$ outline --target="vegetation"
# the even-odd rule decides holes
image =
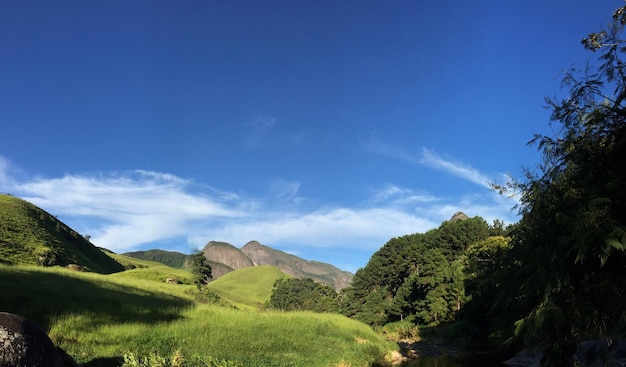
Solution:
[[[511,183],[508,188],[521,192],[521,220],[513,234],[510,248],[500,262],[500,270],[492,275],[501,285],[499,295],[495,297],[491,328],[495,337],[514,346],[539,345],[544,347],[548,363],[554,365],[570,365],[574,363],[573,354],[579,342],[592,339],[610,340],[626,334],[626,312],[622,306],[626,301],[626,275],[626,190],[626,123],[626,77],[623,57],[626,49],[620,35],[626,20],[625,6],[615,12],[610,30],[592,34],[582,42],[589,50],[602,52],[599,66],[589,66],[583,71],[573,70],[566,74],[563,83],[570,93],[562,99],[553,98],[547,100],[552,112],[552,121],[558,125],[555,136],[536,136],[533,141],[543,153],[543,162],[536,173],[528,172],[524,181]]]
[[[334,288],[325,284],[317,283],[309,278],[297,279],[299,278],[292,278],[288,279],[280,278],[274,284],[272,293],[270,298],[266,305],[267,308],[285,311],[301,311],[305,310],[319,312],[339,312],[338,295]]]
[[[462,266],[463,256],[471,244],[489,238],[490,227],[480,216],[468,219],[444,222],[440,227],[422,234],[414,234],[392,239],[373,255],[367,265],[356,273],[351,287],[345,290],[342,302],[342,309],[344,314],[374,326],[380,326],[390,322],[408,319],[422,325],[435,325],[445,322],[456,320],[465,301]]]
[[[192,256],[192,272],[194,276],[194,283],[200,293],[205,286],[206,286],[212,277],[212,270],[203,252],[200,251]]]
[[[126,277],[121,273],[113,275],[74,272],[58,267],[50,268],[0,265],[0,288],[4,290],[0,306],[3,310],[18,313],[42,325],[49,333],[54,342],[86,366],[149,365],[150,361],[164,361],[173,367],[176,354],[181,356],[189,366],[369,366],[373,363],[383,364],[386,353],[397,348],[363,324],[336,314],[322,314],[305,312],[291,313],[235,309],[196,303],[189,290],[195,290],[195,285],[167,284],[151,280],[140,280],[132,276]]]
[[[0,257],[0,261],[6,263],[40,265],[44,266],[78,264],[85,270],[103,273],[110,273],[125,270],[121,265],[106,255],[92,244],[85,238],[50,214],[32,204],[9,195],[0,194]]]
[[[415,340],[432,335],[450,337],[461,335],[515,352],[527,347],[544,349],[544,365],[575,366],[575,349],[584,340],[603,340],[607,343],[626,334],[626,273],[626,75],[623,58],[626,48],[620,35],[626,22],[626,6],[616,10],[610,30],[591,34],[582,43],[588,50],[601,53],[599,66],[568,72],[563,80],[569,94],[561,99],[547,99],[556,128],[555,136],[536,136],[533,140],[545,158],[535,171],[527,171],[524,179],[493,188],[520,195],[520,222],[506,228],[498,219],[490,226],[482,217],[455,216],[434,230],[392,238],[373,255],[367,265],[356,273],[350,286],[337,294],[334,289],[307,279],[292,279],[271,266],[252,267],[231,272],[206,286],[212,271],[203,254],[195,255],[193,272],[114,254],[108,256],[47,213],[19,199],[1,195],[0,258],[4,263],[42,265],[49,267],[0,265],[1,309],[29,317],[48,329],[54,341],[87,366],[266,366],[366,366],[383,364],[385,352],[397,348],[380,335],[395,341]],[[112,272],[123,265],[126,271],[108,275],[74,272],[50,265],[78,263],[93,271]],[[179,284],[163,284],[170,278]]]
[[[175,268],[188,268],[191,263],[190,259],[191,255],[187,255],[177,252],[160,250],[158,249],[151,249],[153,250],[127,252],[122,254],[129,257],[161,263],[169,266]]]
[[[270,298],[272,291],[273,284],[279,279],[286,279],[290,277],[275,267],[269,266],[256,266],[229,272],[216,280],[209,283],[208,288],[227,300],[233,305],[242,309],[256,309],[263,308],[263,306]]]

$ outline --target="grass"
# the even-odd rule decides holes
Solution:
[[[166,270],[156,267],[139,268],[121,273],[108,275],[74,272],[58,267],[50,268],[0,265],[0,310],[18,313],[42,325],[56,344],[64,349],[85,367],[121,366],[123,355],[145,356],[150,355],[171,356],[179,352],[189,361],[203,361],[203,365],[212,360],[228,361],[245,366],[344,366],[370,366],[382,364],[385,353],[398,348],[395,344],[387,341],[366,325],[339,315],[302,312],[296,313],[235,309],[196,303],[190,293],[194,286],[183,284],[166,284],[160,280],[161,274],[169,274],[178,269]],[[142,278],[137,276],[140,270],[148,277]],[[251,298],[258,300],[263,296],[259,293]],[[254,276],[248,273],[244,278]]]
[[[290,277],[282,272],[277,268],[270,266],[256,266],[237,270],[226,274],[209,284],[209,289],[211,289],[223,298],[228,299],[231,303],[240,308],[258,308],[264,304],[270,298],[274,282],[278,279]]]
[[[123,266],[113,260],[79,234],[50,214],[30,203],[18,198],[8,195],[0,194],[0,262],[15,264],[65,265],[72,264],[78,264],[90,271],[105,273],[111,273],[124,270]]]

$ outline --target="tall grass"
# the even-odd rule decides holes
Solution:
[[[222,297],[227,299],[236,306],[240,308],[257,308],[269,300],[272,292],[274,282],[278,279],[288,278],[289,276],[279,270],[278,268],[270,266],[256,266],[237,270],[224,275],[209,284],[209,288],[214,291]]]
[[[383,363],[385,353],[397,348],[394,344],[385,340],[366,325],[339,315],[302,312],[288,313],[252,310],[237,310],[211,305],[196,304],[187,291],[192,285],[174,285],[156,281],[123,276],[76,273],[60,268],[19,267],[0,265],[0,310],[17,313],[40,323],[49,333],[53,341],[86,367],[122,365],[124,355],[143,356],[153,355],[170,356],[179,352],[191,361],[228,361],[245,366],[370,366]]]

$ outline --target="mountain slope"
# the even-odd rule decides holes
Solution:
[[[250,267],[254,265],[251,259],[249,259],[243,251],[228,243],[215,241],[210,241],[203,249],[206,259],[211,262],[221,263],[234,270]],[[214,274],[213,277],[216,278],[224,274]]]
[[[241,250],[226,242],[212,241],[207,244],[203,250],[212,270],[214,281],[235,270],[267,265],[279,268],[284,273],[297,278],[309,278],[328,285],[340,290],[350,285],[353,276],[350,272],[343,271],[330,264],[317,261],[308,261],[293,255],[263,245],[256,241],[249,241]],[[177,268],[190,269],[190,256],[177,252],[159,250],[132,251],[121,255],[144,260],[155,261]]]
[[[256,241],[249,241],[241,250],[253,261],[254,265],[265,265],[276,266],[284,272],[296,278],[310,278],[316,281],[332,286],[338,290],[349,286],[352,278],[352,274],[337,268],[330,264],[314,261],[308,261],[295,256],[263,245]]]
[[[71,264],[79,264],[84,270],[102,273],[110,273],[123,271],[124,267],[106,254],[72,229],[44,210],[24,200],[8,195],[0,194],[0,262],[11,264],[26,264],[50,266],[55,265],[65,266]]]

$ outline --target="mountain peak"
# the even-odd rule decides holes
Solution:
[[[460,220],[464,220],[469,218],[466,214],[460,211],[458,212],[457,212],[451,217],[450,222],[452,222]]]

